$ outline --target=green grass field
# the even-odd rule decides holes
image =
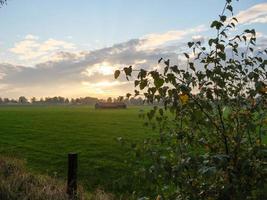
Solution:
[[[43,174],[54,175],[62,179],[66,179],[67,169],[67,153],[76,151],[79,155],[79,179],[87,190],[93,190],[98,187],[113,191],[113,183],[126,175],[129,175],[129,169],[124,162],[127,157],[127,150],[115,139],[121,137],[132,140],[141,140],[153,134],[150,128],[143,126],[143,120],[138,117],[141,107],[133,107],[123,110],[95,110],[93,107],[85,106],[3,106],[0,109],[0,154],[4,155],[13,156],[26,160],[28,169],[34,172]],[[266,144],[267,137],[263,138]]]
[[[124,163],[126,156],[126,150],[117,142],[116,138],[121,137],[133,140],[139,140],[152,134],[151,129],[143,126],[142,119],[137,118],[141,108],[135,107],[129,108],[125,110],[95,110],[94,108],[85,106],[47,106],[40,107],[36,106],[8,106],[6,107],[0,107],[0,154],[15,156],[26,160],[28,168],[34,172],[52,175],[56,174],[62,179],[66,178],[67,164],[67,156],[68,152],[75,152],[79,153],[79,177],[85,187],[90,190],[102,185],[105,189],[112,188],[113,181],[118,179],[127,173],[127,169]]]

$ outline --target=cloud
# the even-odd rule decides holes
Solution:
[[[61,40],[49,39],[45,41],[40,41],[38,36],[35,36],[30,34],[25,36],[25,38],[21,41],[15,44],[13,48],[9,49],[10,52],[18,56],[21,61],[28,64],[34,64],[38,62],[43,62],[48,60],[48,58],[51,59],[51,55],[55,54],[55,52],[66,50],[71,50],[75,49],[75,45],[71,43],[67,42]]]
[[[239,23],[244,24],[261,23],[267,23],[267,3],[262,3],[253,6],[246,10],[239,12],[236,16],[236,17],[239,21]]]
[[[28,40],[38,40],[39,38],[40,37],[30,34],[29,34],[25,36],[25,39]]]
[[[164,47],[150,50],[142,50],[138,49],[139,45],[146,41],[143,39],[134,39],[126,42],[113,45],[113,46],[92,51],[76,53],[62,51],[52,54],[49,61],[39,63],[31,67],[8,64],[0,64],[0,73],[6,74],[2,76],[1,82],[5,83],[7,86],[0,88],[1,96],[13,97],[17,97],[21,95],[38,97],[59,95],[72,97],[81,95],[82,96],[115,96],[122,95],[127,91],[133,91],[133,83],[125,81],[125,77],[122,76],[119,80],[114,80],[113,73],[115,69],[119,69],[131,65],[135,68],[140,68],[153,69],[153,67],[157,65],[157,60],[162,57],[169,58],[173,61],[177,61],[177,54],[171,50],[175,48]],[[179,49],[178,45],[183,45],[182,43],[178,43],[175,49]]]
[[[36,58],[43,58],[31,68],[26,65],[0,64],[0,78],[1,82],[0,89],[0,93],[2,97],[11,97],[15,98],[21,95],[41,97],[48,96],[56,96],[60,95],[69,97],[88,96],[102,97],[122,95],[129,91],[133,91],[133,83],[125,81],[125,76],[121,76],[118,80],[114,80],[113,72],[117,69],[121,69],[127,66],[132,65],[134,69],[138,69],[143,68],[148,70],[161,68],[157,62],[160,58],[170,59],[172,64],[177,64],[184,61],[177,56],[186,48],[185,39],[192,40],[190,39],[205,41],[204,37],[199,34],[206,29],[203,27],[198,28],[164,33],[162,34],[152,34],[138,39],[134,39],[108,47],[90,51],[76,52],[63,51],[57,48],[64,46],[66,42],[51,40],[41,42],[36,38],[28,36],[23,47],[17,49],[17,53],[21,53],[23,48],[27,50],[28,47],[31,54],[35,47],[40,52],[46,52]],[[263,45],[267,45],[267,39],[262,35],[259,41]],[[65,46],[71,48],[72,44]],[[147,48],[139,48],[145,46]]]
[[[199,27],[183,30],[169,31],[165,33],[161,34],[150,34],[143,37],[143,41],[139,48],[139,50],[145,50],[154,49],[169,42],[182,40],[183,39],[191,34],[199,33],[205,31],[206,29],[207,28],[203,25],[197,26]]]

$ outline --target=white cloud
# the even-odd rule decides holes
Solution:
[[[111,64],[107,62],[100,62],[102,63],[98,63],[93,65],[89,65],[86,69],[86,70],[82,72],[82,74],[87,76],[90,77],[94,75],[94,74],[109,75],[113,75],[115,70],[119,67],[112,64]]]
[[[30,34],[29,34],[25,36],[25,39],[28,40],[38,40],[39,38],[40,37]]]
[[[9,85],[5,84],[0,83],[0,90],[3,90],[7,88],[8,86]]]
[[[5,73],[1,72],[0,73],[0,80],[4,78],[6,75]]]
[[[131,87],[132,82],[124,81],[125,82],[117,81],[102,81],[94,83],[90,82],[83,81],[82,84],[87,90],[91,92],[94,91],[94,94],[92,95],[101,96],[111,96],[116,97],[125,93],[125,86],[129,90]]]
[[[244,24],[261,23],[267,23],[267,3],[262,3],[253,6],[246,10],[239,12],[236,16],[237,20],[238,18],[239,23]]]
[[[172,31],[161,34],[151,34],[139,39],[134,39],[108,47],[90,51],[77,53],[70,51],[74,48],[73,44],[62,41],[51,39],[43,41],[33,36],[27,36],[24,40],[19,42],[11,50],[14,54],[18,55],[26,65],[21,66],[0,64],[0,72],[5,73],[2,78],[1,82],[9,86],[0,88],[1,96],[14,97],[22,95],[29,96],[49,96],[56,95],[73,96],[82,95],[99,96],[103,97],[123,95],[127,91],[133,91],[133,83],[125,81],[125,76],[121,76],[118,80],[114,80],[114,71],[130,65],[136,68],[152,69],[156,65],[159,58],[163,57],[167,59],[171,59],[174,63],[177,62],[177,55],[175,52],[182,43],[177,43],[171,46],[168,43],[172,41],[176,41],[204,30],[204,27],[196,27],[198,28],[178,31]],[[35,62],[32,68],[26,67],[28,62]],[[148,49],[139,47],[145,44]],[[62,52],[62,48],[67,49]]]
[[[267,23],[267,14],[266,16],[257,18],[251,21],[250,23]]]
[[[44,62],[51,58],[52,55],[59,51],[66,50],[71,50],[75,49],[75,45],[71,43],[67,42],[61,40],[49,39],[45,41],[39,41],[39,38],[36,36],[30,34],[25,36],[25,38],[21,41],[15,44],[13,48],[9,49],[9,51],[17,55],[18,55],[19,59],[25,63],[26,64],[35,64],[39,62]]]
[[[30,37],[24,40],[24,44],[20,44],[20,48],[12,49],[20,56],[25,50],[39,55],[35,59],[37,63],[32,68],[8,64],[0,64],[0,81],[1,79],[0,92],[2,97],[17,97],[22,95],[39,97],[60,95],[71,97],[86,96],[105,97],[122,95],[134,89],[132,82],[125,81],[125,76],[121,76],[115,81],[113,74],[116,69],[121,69],[132,64],[134,69],[138,69],[143,68],[147,70],[152,70],[155,66],[160,70],[162,66],[156,64],[159,58],[171,59],[171,64],[177,64],[179,58],[179,63],[183,62],[184,56],[178,57],[178,52],[186,46],[184,42],[188,40],[204,40],[200,32],[206,29],[203,27],[198,28],[178,31],[172,31],[161,34],[152,34],[139,39],[134,39],[105,48],[84,52],[76,53],[70,52],[72,48],[72,44],[67,44],[63,41],[51,40],[40,42],[38,38]],[[266,47],[267,40],[263,33],[257,33],[260,37],[257,44]],[[67,51],[60,51],[63,47],[71,49]],[[143,44],[147,44],[146,48],[140,48]],[[24,53],[23,56],[28,56]],[[44,60],[48,62],[41,62]],[[179,42],[175,41],[183,40]]]
[[[169,42],[181,40],[190,35],[193,34],[205,31],[206,29],[204,25],[197,26],[199,27],[183,30],[181,30],[169,31],[165,33],[161,34],[150,34],[143,37],[144,41],[140,46],[138,49],[141,50],[145,50],[154,49]]]

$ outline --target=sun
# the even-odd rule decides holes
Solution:
[[[98,69],[97,70],[98,72],[104,75],[110,75],[114,73],[114,67],[109,65],[106,63],[102,63],[102,64],[97,66]]]

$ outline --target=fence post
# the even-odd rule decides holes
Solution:
[[[78,164],[77,153],[69,153],[68,156],[68,172],[67,189],[67,194],[68,194],[70,199],[75,199],[77,195],[77,170]]]

